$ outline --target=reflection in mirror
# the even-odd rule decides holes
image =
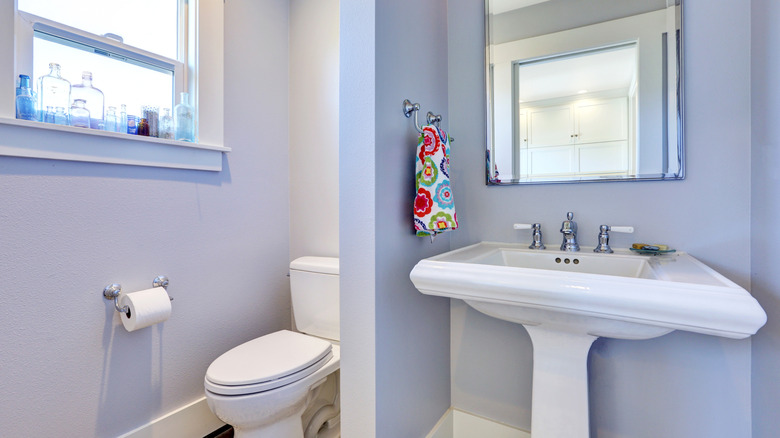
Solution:
[[[616,181],[646,179],[682,179],[684,175],[682,139],[681,28],[681,0],[622,0],[618,4],[611,0],[486,0],[488,136],[488,184],[517,184],[592,181]]]

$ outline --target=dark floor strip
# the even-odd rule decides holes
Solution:
[[[205,436],[204,438],[231,438],[235,435],[233,433],[233,429],[230,425],[226,425]]]

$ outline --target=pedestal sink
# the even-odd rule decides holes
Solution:
[[[530,250],[524,245],[483,242],[419,261],[409,276],[417,289],[424,294],[461,299],[480,312],[497,318],[522,324],[531,336],[534,351],[532,410],[532,434],[534,438],[585,438],[589,436],[588,413],[587,356],[592,342],[600,336],[622,339],[648,339],[679,330],[738,339],[752,336],[766,321],[766,313],[747,291],[684,252],[656,256],[638,255],[627,250],[616,250],[614,254],[597,254],[584,246],[580,252],[564,252],[552,250]]]

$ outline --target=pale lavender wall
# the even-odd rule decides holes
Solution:
[[[449,125],[456,142],[453,147],[453,188],[462,228],[452,235],[452,248],[483,240],[527,242],[530,234],[511,230],[514,222],[542,222],[547,244],[560,243],[559,226],[567,211],[575,212],[583,245],[595,245],[599,224],[634,225],[635,235],[614,235],[611,243],[623,247],[635,241],[658,241],[685,250],[746,288],[750,281],[750,11],[745,2],[685,0],[686,122],[687,179],[683,181],[486,187],[484,183],[484,140],[485,136],[482,1],[449,0]],[[665,437],[670,438],[751,436],[750,342],[678,332],[648,341],[599,340],[594,344],[589,360],[592,437]],[[530,426],[530,392],[532,349],[523,328],[495,321],[457,302],[452,305],[452,405],[529,430]]]
[[[208,364],[221,353],[245,340],[289,326],[288,255],[287,117],[288,3],[282,0],[230,0],[225,6],[225,143],[234,150],[224,159],[224,170],[219,173],[0,157],[0,378],[0,427],[4,436],[80,436],[113,437],[129,431],[202,396],[202,380]],[[100,296],[104,285],[118,281],[126,291],[145,289],[158,273],[170,276],[173,314],[166,323],[131,333],[124,331],[111,304]],[[41,141],[33,132],[29,142]]]
[[[414,237],[412,225],[412,204],[414,193],[414,157],[417,133],[402,113],[402,101],[406,98],[421,102],[423,114],[429,110],[447,115],[447,1],[388,0],[362,1],[343,0],[341,19],[340,219],[340,245],[342,269],[342,387],[344,399],[344,438],[425,436],[450,405],[449,346],[449,302],[421,295],[407,277],[417,260],[449,249],[448,237],[440,237],[432,246],[429,240]]]
[[[339,138],[338,134],[339,106],[339,0],[292,0],[290,4],[290,94],[289,98],[290,138],[289,144],[290,224],[290,258],[294,259],[302,256],[339,256],[338,229]]]
[[[752,42],[751,46],[752,120],[752,164],[751,231],[751,283],[753,292],[768,314],[767,324],[753,339],[753,383],[752,387],[753,411],[753,437],[758,438],[771,438],[776,436],[780,427],[780,381],[778,374],[780,363],[780,284],[778,280],[777,249],[780,245],[780,235],[772,232],[780,212],[780,177],[777,170],[780,165],[780,145],[778,123],[780,116],[780,30],[777,25],[780,20],[780,3],[773,0],[753,0],[751,19]]]

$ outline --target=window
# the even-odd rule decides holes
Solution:
[[[164,108],[175,109],[181,91],[190,93],[189,103],[196,108],[196,117],[210,122],[204,126],[195,125],[200,144],[137,137],[128,135],[56,126],[32,122],[13,120],[13,83],[0,84],[0,125],[12,125],[37,130],[33,138],[45,137],[44,131],[71,132],[99,137],[86,143],[116,144],[116,149],[97,153],[108,157],[95,157],[93,151],[82,153],[82,148],[75,145],[76,153],[41,145],[34,147],[0,144],[0,155],[28,156],[47,158],[217,170],[221,169],[221,153],[231,150],[222,146],[223,2],[218,0],[136,0],[132,2],[97,0],[83,0],[64,2],[57,0],[0,0],[0,77],[18,78],[19,74],[28,74],[35,85],[38,78],[48,73],[50,61],[60,64],[62,76],[73,85],[81,84],[82,71],[92,72],[93,85],[105,95],[105,108],[126,105],[128,114],[140,116],[142,105],[158,106],[162,115]],[[173,146],[188,148],[173,155],[193,155],[192,148],[212,152],[209,165],[178,163],[168,166],[168,158],[159,159],[158,155],[170,155]],[[149,158],[115,158],[127,153],[119,148],[136,148],[138,154],[146,155],[152,150]],[[200,101],[209,102],[202,108],[197,108]],[[52,149],[52,153],[39,153],[41,149]],[[148,143],[163,144],[154,148]]]
[[[68,2],[49,0],[18,0],[19,15],[22,24],[16,34],[23,40],[29,40],[32,31],[32,60],[29,52],[19,59],[21,69],[31,76],[34,86],[39,78],[49,73],[50,62],[60,64],[62,77],[74,85],[82,84],[82,72],[91,72],[93,86],[101,90],[104,96],[103,109],[87,101],[87,106],[94,118],[95,108],[100,108],[101,118],[111,106],[118,115],[122,104],[127,108],[127,114],[140,118],[145,106],[157,107],[161,117],[165,109],[173,111],[178,93],[184,90],[186,53],[180,46],[179,29],[186,35],[186,24],[179,12],[180,0],[161,0],[157,9],[151,0],[130,3],[114,1],[83,0]],[[148,21],[143,13],[154,9],[154,14],[147,13]]]

